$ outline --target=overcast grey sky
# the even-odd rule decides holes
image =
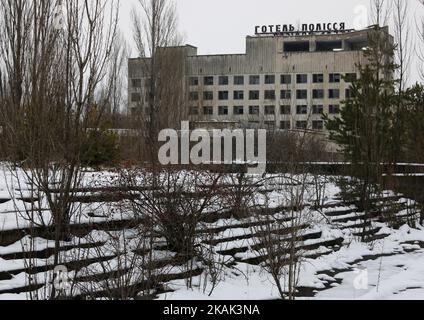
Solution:
[[[285,24],[313,23],[334,22],[346,22],[347,28],[354,28],[358,20],[358,16],[362,8],[369,8],[369,0],[176,0],[179,17],[179,27],[184,36],[185,43],[198,47],[199,54],[245,53],[245,36],[254,34],[254,25]],[[121,28],[131,43],[131,25],[130,12],[138,0],[122,0],[121,11]],[[417,15],[417,0],[410,0],[411,20]],[[418,78],[416,70],[412,70],[412,79]],[[416,23],[411,21],[414,26]]]

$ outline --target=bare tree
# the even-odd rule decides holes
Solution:
[[[107,1],[72,1],[66,1],[64,19],[60,29],[56,23],[57,6],[62,5],[62,1],[3,1],[0,8],[3,17],[0,48],[5,81],[1,104],[1,115],[5,124],[3,146],[8,152],[8,160],[13,164],[12,169],[24,166],[22,179],[42,194],[45,203],[51,214],[56,251],[54,262],[55,267],[61,263],[59,253],[60,241],[69,238],[69,225],[78,208],[73,199],[76,187],[81,184],[83,177],[81,162],[81,147],[90,128],[96,128],[101,120],[101,112],[94,120],[90,115],[95,105],[99,110],[104,110],[104,105],[95,100],[96,92],[105,76],[117,31],[118,11],[118,4]],[[51,291],[51,298],[57,298],[54,286]]]
[[[372,25],[376,25],[380,27],[384,27],[384,26],[388,25],[389,21],[390,21],[392,2],[387,0],[370,0],[370,7],[371,9],[369,18]]]
[[[162,128],[169,128],[171,119],[174,126],[182,116],[175,118],[177,111],[181,112],[185,106],[186,98],[184,94],[185,79],[184,60],[184,51],[173,48],[181,43],[181,38],[177,31],[178,21],[175,3],[170,0],[139,0],[139,6],[134,8],[132,17],[134,38],[140,59],[143,76],[145,81],[146,99],[146,106],[143,106],[141,113],[144,114],[143,121],[148,142],[146,146],[149,151],[150,162],[155,162],[157,155],[157,145],[154,141],[157,141],[158,133]]]
[[[278,143],[279,148],[268,148],[271,153],[267,156],[275,163],[279,163],[279,175],[266,177],[262,180],[265,190],[261,192],[263,200],[258,203],[255,193],[255,205],[259,205],[259,210],[255,210],[254,221],[256,222],[252,228],[253,238],[253,247],[255,254],[254,261],[260,264],[264,271],[270,275],[282,299],[295,299],[296,291],[302,259],[301,243],[303,226],[309,222],[310,218],[305,208],[307,204],[321,201],[323,191],[319,188],[314,189],[319,182],[314,182],[310,173],[308,163],[315,158],[317,154],[314,147],[317,143],[307,130],[301,130],[278,136],[275,132],[269,143]],[[273,197],[274,206],[270,206],[270,189],[278,193],[278,197]],[[281,144],[286,148],[281,151]]]
[[[398,74],[399,84],[398,92],[402,92],[406,86],[410,74],[411,58],[412,40],[410,35],[411,31],[409,15],[410,2],[403,0],[393,0],[393,15],[395,43],[397,43],[396,54],[396,58],[399,69],[397,70]]]
[[[108,109],[106,111],[112,115],[122,114],[126,104],[126,100],[124,96],[125,92],[127,92],[127,62],[129,51],[128,46],[124,37],[121,33],[118,33],[115,39],[112,50],[107,69],[107,75],[97,100],[106,101]]]
[[[393,0],[392,10],[393,12],[394,40],[396,45],[394,57],[393,58],[397,66],[394,75],[396,78],[395,89],[397,94],[393,109],[393,122],[391,148],[391,161],[395,164],[402,160],[402,149],[405,145],[406,135],[405,126],[406,120],[405,91],[406,93],[410,72],[411,62],[412,40],[410,36],[411,32],[409,11],[411,2],[403,0]],[[394,165],[389,168],[393,173],[395,169]],[[394,179],[391,179],[390,183],[394,183]]]
[[[254,260],[270,275],[282,299],[295,300],[296,291],[302,259],[301,244],[302,231],[303,227],[308,220],[308,217],[304,211],[305,204],[307,203],[308,179],[309,175],[305,172],[297,174],[289,173],[280,175],[266,180],[266,184],[271,183],[274,191],[279,193],[277,207],[273,211],[269,206],[269,194],[265,194],[265,204],[267,215],[259,210],[254,217],[256,222],[252,228],[252,232],[254,235],[252,248],[255,252]]]
[[[421,79],[424,79],[424,72],[423,67],[422,65],[424,61],[424,57],[423,50],[422,46],[424,42],[424,18],[422,17],[416,22],[417,28],[416,26],[418,37],[418,38],[416,46],[416,51],[420,64],[419,69],[420,67],[420,75]],[[423,8],[424,6],[424,2],[423,0],[419,0],[417,1],[421,4],[421,8]]]

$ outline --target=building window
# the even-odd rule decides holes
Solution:
[[[313,113],[314,115],[318,115],[323,114],[324,110],[324,109],[323,105],[314,105],[313,108]]]
[[[324,99],[324,90],[322,89],[314,89],[313,92],[313,99]]]
[[[330,105],[329,108],[329,113],[332,114],[338,114],[340,113],[340,109],[339,105]]]
[[[297,90],[296,95],[297,99],[308,99],[308,91],[306,90]]]
[[[330,89],[329,92],[329,99],[339,99],[340,97],[340,90],[338,89]]]
[[[192,86],[197,86],[199,85],[199,81],[198,77],[190,77],[189,80],[189,85]]]
[[[198,101],[199,99],[199,93],[197,92],[190,92],[189,95],[189,100],[192,101]]]
[[[313,130],[323,130],[324,128],[324,122],[322,121],[314,121],[313,120],[312,125]]]
[[[275,75],[265,75],[265,84],[275,84]]]
[[[307,129],[308,126],[307,121],[297,121],[296,123],[296,127],[297,129],[301,129],[303,130]]]
[[[193,116],[195,115],[199,115],[199,108],[197,107],[190,107],[189,114],[189,115]]]
[[[329,75],[329,82],[332,83],[340,83],[341,79],[341,75],[338,73],[333,73]]]
[[[244,91],[234,91],[234,100],[244,100]]]
[[[131,102],[141,102],[142,98],[141,94],[139,93],[132,93],[131,96]]]
[[[291,98],[291,90],[281,90],[281,99],[284,100],[290,100]]]
[[[266,90],[265,93],[265,100],[275,100],[276,98],[275,90]]]
[[[291,130],[291,122],[289,121],[281,121],[280,124],[280,129],[285,130]]]
[[[265,115],[275,115],[275,106],[265,106]]]
[[[260,98],[260,92],[258,91],[250,91],[249,94],[249,99],[252,100],[259,100]]]
[[[324,81],[324,75],[322,74],[313,74],[313,83],[323,83]]]
[[[355,73],[347,73],[345,76],[345,82],[350,83],[351,83],[357,80],[357,74]]]
[[[212,76],[207,76],[209,77],[204,77],[204,85],[206,86],[210,86],[214,85],[214,77]]]
[[[345,98],[348,99],[352,98],[352,93],[351,89],[346,89],[345,92]]]
[[[260,111],[260,107],[258,106],[250,106],[249,109],[249,114],[252,115],[259,115]]]
[[[212,100],[214,99],[214,95],[212,91],[208,91],[204,92],[203,96],[204,100]]]
[[[219,115],[228,115],[229,113],[228,106],[219,106],[218,111]]]
[[[141,88],[142,86],[142,80],[140,79],[132,79],[132,87],[135,88]]]
[[[284,42],[284,46],[283,48],[284,52],[310,52],[310,43],[309,41],[305,41],[299,40],[300,41],[296,41]]]
[[[228,100],[229,95],[228,91],[219,91],[219,100]]]
[[[264,123],[267,128],[267,129],[272,130],[274,130],[276,126],[276,122],[274,121],[265,121]]]
[[[258,75],[253,75],[249,77],[249,81],[250,85],[259,85],[260,83],[260,76]]]
[[[229,84],[229,80],[228,76],[220,76],[219,79],[219,85],[227,85]]]
[[[207,106],[203,108],[203,114],[206,115],[213,115],[213,107],[209,106]]]
[[[283,74],[285,75],[281,75],[281,84],[291,84],[292,82],[292,76],[289,74]]]
[[[234,106],[234,115],[244,115],[244,107],[242,106]]]
[[[282,105],[280,109],[281,109],[280,112],[283,115],[290,115],[291,113],[291,105]]]
[[[298,74],[297,77],[297,83],[300,84],[304,84],[308,83],[308,75],[306,74]]]
[[[306,114],[308,113],[308,109],[307,105],[298,105],[297,108],[297,114],[300,115]]]
[[[234,76],[234,85],[244,85],[244,76]]]

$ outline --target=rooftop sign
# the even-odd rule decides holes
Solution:
[[[293,36],[318,34],[331,34],[346,33],[354,31],[353,29],[346,29],[346,22],[335,23],[329,23],[307,24],[302,24],[300,28],[296,29],[292,24],[278,25],[271,25],[255,26],[255,35],[280,35]]]

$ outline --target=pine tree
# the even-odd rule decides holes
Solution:
[[[393,63],[394,46],[390,44],[389,35],[380,28],[376,26],[369,36],[369,47],[364,53],[369,62],[364,65],[358,65],[360,75],[358,79],[353,82],[350,88],[351,96],[344,103],[340,117],[332,119],[325,115],[327,129],[330,131],[330,138],[339,144],[343,149],[347,161],[357,164],[366,162],[375,163],[389,160],[390,131],[393,117],[393,108],[396,97],[395,87],[396,81],[392,78],[397,66]]]
[[[379,183],[383,173],[383,168],[382,164],[391,160],[391,151],[393,112],[396,97],[394,73],[397,68],[393,61],[395,48],[386,29],[376,26],[369,32],[369,46],[364,53],[368,63],[358,66],[359,72],[359,78],[353,82],[350,88],[351,93],[350,98],[343,102],[344,106],[339,117],[330,120],[329,116],[324,116],[327,129],[330,131],[330,139],[334,141],[343,149],[345,160],[351,163],[349,173],[352,177],[353,195],[359,199],[358,205],[368,214],[370,208],[370,196],[375,190],[376,183]]]
[[[420,163],[424,162],[424,86],[420,84],[417,84],[407,90],[403,95],[403,102],[405,106],[404,111],[402,115],[404,124],[402,130],[404,134],[404,147],[405,159],[409,161]]]

